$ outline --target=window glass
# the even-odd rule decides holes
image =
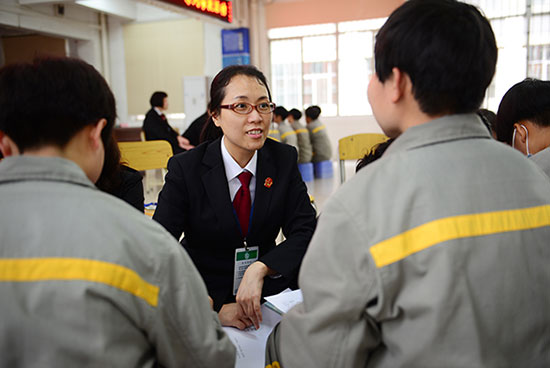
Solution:
[[[271,84],[273,101],[278,105],[284,106],[288,109],[293,108],[301,109],[302,105],[302,74],[301,39],[295,39],[291,40],[271,41],[271,65],[272,73]]]
[[[341,116],[362,115],[369,115],[373,113],[368,102],[367,93],[368,82],[373,71],[374,64],[373,55],[373,32],[347,32],[339,35],[338,45],[339,49],[339,73],[338,77],[339,83],[339,112]]]
[[[306,108],[311,105],[316,105],[320,106],[325,116],[333,116],[337,115],[337,88],[336,49],[336,35],[325,36],[303,37],[303,107]]]

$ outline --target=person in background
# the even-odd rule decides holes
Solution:
[[[192,146],[197,146],[201,143],[200,136],[203,129],[208,119],[208,113],[207,111],[201,115],[194,120],[182,135],[183,137],[187,139]]]
[[[550,178],[550,81],[545,81],[529,78],[512,86],[506,93],[500,103],[495,123],[498,140],[508,144],[528,157],[532,157],[532,161],[539,165]]]
[[[144,211],[144,194],[142,178],[141,174],[137,171],[121,163],[121,154],[117,142],[113,135],[105,147],[105,157],[103,167],[99,178],[95,183],[97,188],[121,199],[142,212]]]
[[[273,121],[272,121],[269,128],[268,134],[268,138],[269,138],[278,142],[281,142],[281,136],[277,122]]]
[[[286,120],[289,113],[285,108],[281,106],[277,106],[273,113],[273,120],[278,124],[278,128],[281,136],[281,142],[293,146],[298,152],[299,157],[299,150],[296,133]]]
[[[297,109],[294,108],[289,111],[288,119],[289,123],[296,133],[298,145],[298,163],[300,164],[307,163],[311,162],[312,156],[312,148],[310,139],[309,132],[303,124],[299,121],[303,114]]]
[[[356,169],[356,173],[363,168],[382,157],[382,156],[387,149],[394,140],[394,138],[390,138],[384,142],[380,143],[373,148],[369,153],[365,154],[365,156],[357,162]]]
[[[189,143],[188,139],[180,135],[170,126],[164,113],[168,108],[168,97],[166,93],[161,91],[157,91],[152,94],[150,101],[151,109],[146,114],[143,124],[142,129],[145,135],[146,140],[166,140],[171,144],[173,153],[174,154],[180,153],[195,147]]]
[[[492,111],[487,109],[481,108],[477,110],[478,117],[479,116],[484,124],[490,132],[493,138],[496,139],[495,123],[496,119],[496,114]]]
[[[0,326],[0,365],[8,367],[154,367],[234,367],[235,349],[211,308],[205,286],[189,257],[163,228],[114,197],[98,190],[94,185],[102,171],[106,146],[110,144],[116,114],[115,99],[103,77],[91,66],[80,60],[66,58],[36,59],[33,63],[7,65],[0,70],[0,151],[6,156],[0,163],[0,215],[0,308],[2,315]]]
[[[408,0],[396,9],[377,33],[374,50],[375,70],[368,87],[368,96],[375,118],[386,135],[395,139],[380,159],[361,170],[327,201],[300,271],[299,281],[304,301],[290,310],[270,335],[267,345],[267,366],[275,367],[550,367],[548,327],[550,323],[550,266],[550,183],[543,173],[523,156],[493,139],[476,114],[495,72],[498,48],[489,21],[473,6],[453,0]]]
[[[332,150],[326,127],[319,119],[321,112],[321,108],[318,106],[310,106],[305,111],[307,127],[310,136],[312,148],[312,162],[316,163],[324,161],[331,160]]]
[[[193,260],[204,280],[222,324],[243,329],[252,325],[258,328],[262,319],[260,307],[261,297],[278,293],[289,287],[295,289],[299,269],[316,224],[316,214],[297,166],[296,149],[267,138],[274,107],[265,77],[258,69],[249,65],[234,65],[222,69],[213,80],[210,91],[209,113],[210,117],[205,130],[211,140],[183,154],[170,159],[164,186],[159,195],[158,205],[153,218],[160,223],[177,239],[184,235],[181,243]],[[285,238],[278,246],[276,240],[281,228]]]

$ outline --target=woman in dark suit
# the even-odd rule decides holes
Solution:
[[[146,114],[143,124],[142,129],[145,135],[145,140],[165,140],[171,143],[173,154],[175,154],[183,152],[194,147],[186,138],[181,136],[170,126],[164,113],[164,112],[168,107],[168,98],[166,92],[158,91],[152,94],[150,101],[151,109]]]
[[[277,293],[288,287],[297,287],[298,270],[316,225],[315,213],[297,167],[297,153],[293,147],[270,140],[266,140],[274,106],[264,75],[253,66],[241,65],[224,68],[212,81],[208,127],[216,129],[221,137],[204,143],[187,153],[173,157],[169,162],[164,186],[160,194],[154,218],[178,239],[184,234],[181,242],[193,260],[205,282],[222,324],[242,329],[253,324],[258,327],[261,320],[260,297]],[[276,246],[275,241],[281,227],[286,240]]]

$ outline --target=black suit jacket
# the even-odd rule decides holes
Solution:
[[[231,202],[221,151],[221,138],[211,142],[207,142],[181,155],[170,158],[164,187],[159,195],[158,205],[153,218],[161,223],[174,237],[178,238],[184,233],[182,244],[188,252],[203,277],[217,311],[225,303],[235,301],[232,292],[235,249],[243,247],[239,224]],[[265,277],[263,295],[278,293],[288,287],[296,287],[298,271],[316,224],[315,211],[311,205],[306,186],[297,167],[297,153],[293,147],[267,139],[263,147],[258,152],[256,179],[256,190],[247,242],[249,246],[259,246],[261,261],[282,276],[278,278]],[[276,247],[275,240],[281,227],[286,240]]]
[[[177,140],[178,134],[168,123],[167,120],[163,120],[152,107],[147,113],[143,122],[142,130],[143,130],[145,134],[146,140],[165,140],[169,142],[172,146],[173,154],[179,153],[184,151],[179,145]]]

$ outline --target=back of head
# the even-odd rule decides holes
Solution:
[[[528,78],[516,84],[509,89],[503,97],[499,106],[495,123],[495,129],[497,133],[497,140],[510,144],[512,144],[512,137],[514,128],[514,124],[524,120],[528,120],[542,127],[550,127],[550,81],[545,81]]]
[[[215,114],[219,114],[221,110],[221,106],[226,93],[225,89],[231,81],[233,77],[241,75],[256,79],[260,84],[266,87],[269,101],[271,101],[271,96],[268,84],[264,74],[253,65],[232,65],[224,68],[215,76],[211,84],[210,93],[210,100],[208,106],[208,112],[210,116],[201,133],[200,141],[202,142],[215,139],[223,135],[223,133],[220,128],[215,125],[211,116]]]
[[[487,128],[491,134],[492,135],[494,135],[495,129],[494,131],[495,127],[496,114],[492,111],[487,109],[481,108],[476,111],[476,112],[480,118],[481,118],[483,123]]]
[[[167,93],[166,93],[162,91],[155,91],[150,98],[150,103],[151,107],[163,107],[164,105],[164,100],[167,96]]]
[[[318,106],[314,105],[309,107],[305,110],[305,115],[312,120],[317,120],[321,113],[321,108]]]
[[[279,116],[282,118],[282,122],[283,121],[288,117],[289,113],[283,106],[277,106],[274,110],[273,112],[274,116]]]
[[[107,122],[102,132],[102,139],[105,144],[109,142],[116,117],[115,99],[103,77],[90,65],[81,60],[68,58],[35,59],[33,63],[11,64],[0,69],[0,130],[12,139],[21,152],[50,145],[62,148],[80,131],[88,125],[96,124],[100,119],[105,118]]]
[[[453,0],[411,0],[406,2],[392,13],[376,36],[375,53],[375,67],[378,78],[382,83],[391,76],[394,67],[407,74],[411,79],[414,97],[424,113],[433,116],[449,114],[474,112],[480,105],[487,89],[494,75],[497,57],[497,49],[494,35],[488,20],[473,6]]]
[[[298,121],[302,116],[302,114],[298,109],[294,108],[289,111],[289,115],[291,115],[295,121]]]

